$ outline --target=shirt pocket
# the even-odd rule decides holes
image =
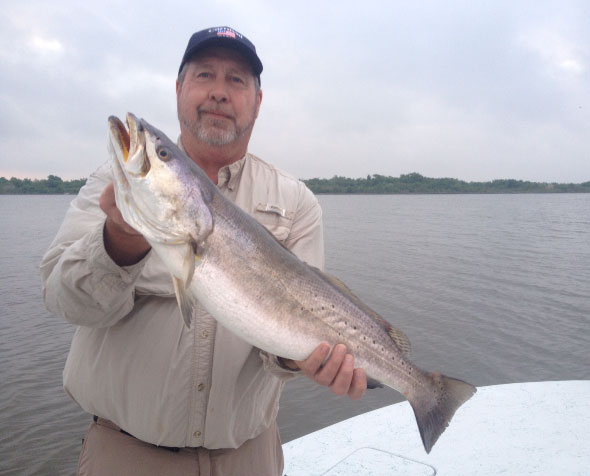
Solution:
[[[268,203],[260,203],[256,206],[255,213],[255,219],[269,231],[270,231],[277,240],[282,243],[286,240],[290,233],[295,212],[286,209],[274,204]]]

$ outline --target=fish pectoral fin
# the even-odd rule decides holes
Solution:
[[[183,280],[173,276],[173,281],[175,293],[181,314],[187,328],[191,327],[193,309],[195,304],[193,299],[191,295],[187,291],[187,285]]]
[[[190,284],[192,280],[195,269],[195,256],[194,247],[191,245],[187,245],[184,251],[184,255],[182,265],[182,276],[184,284],[186,290]]]

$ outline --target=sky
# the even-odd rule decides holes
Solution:
[[[129,110],[176,139],[179,131],[176,113],[175,80],[181,58],[191,33],[212,26],[231,26],[253,41],[263,64],[261,109],[248,151],[301,179],[332,176],[365,177],[370,174],[397,175],[416,172],[429,177],[451,177],[473,182],[507,178],[543,182],[578,183],[590,181],[590,3],[584,0],[528,1],[513,0],[377,1],[313,1],[283,2],[258,0],[190,1],[177,0],[157,1],[3,0],[0,15],[0,134],[3,152],[0,156],[0,177],[44,178],[51,174],[67,179],[87,177],[107,159],[107,117],[113,114],[122,118]]]

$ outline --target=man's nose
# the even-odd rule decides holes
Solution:
[[[228,101],[229,99],[226,82],[222,78],[218,78],[212,86],[209,95],[210,99],[214,100],[214,101],[223,103]]]

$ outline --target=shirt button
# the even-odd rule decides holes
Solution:
[[[201,432],[199,431],[195,431],[194,434],[194,436],[198,438],[199,437],[201,436]]]
[[[207,338],[209,335],[208,331],[204,329],[204,330],[201,331],[201,337],[203,338]]]
[[[204,383],[200,383],[197,388],[199,392],[204,390],[205,386],[205,384]]]

